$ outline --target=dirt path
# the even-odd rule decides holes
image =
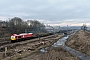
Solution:
[[[81,30],[79,31],[68,39],[66,43],[66,45],[74,49],[86,54],[90,56],[90,33],[86,31],[85,32]]]

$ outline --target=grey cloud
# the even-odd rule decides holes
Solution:
[[[90,9],[89,4],[90,6],[89,2],[90,2],[89,0],[0,0],[0,14],[1,12],[0,16],[9,17],[16,17],[14,16],[21,17],[23,19],[38,19],[48,21],[45,23],[51,23],[49,24],[54,23],[58,23],[56,24],[64,22],[66,20],[73,19],[74,22],[74,19],[78,19],[76,21],[78,22],[79,19],[82,19],[83,22],[85,19],[90,19]]]

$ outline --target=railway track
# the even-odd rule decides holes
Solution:
[[[57,34],[56,36],[54,35],[47,36],[45,37],[41,37],[39,41],[39,38],[37,38],[29,40],[19,42],[7,44],[6,45],[0,46],[0,54],[1,52],[0,56],[2,56],[0,58],[3,59],[7,60],[12,59],[10,60],[14,59],[18,59],[16,57],[20,56],[25,57],[23,56],[28,56],[28,54],[30,54],[42,48],[43,47],[44,47],[48,46],[52,44],[59,39],[59,38],[65,36],[62,34]],[[7,47],[7,56],[5,56],[5,47]],[[45,44],[41,43],[44,42],[45,42]],[[9,55],[8,56],[8,54],[9,54]],[[9,58],[8,59],[8,57],[9,57]]]
[[[39,39],[40,38],[32,38],[32,39],[24,41],[17,42],[15,43],[11,43],[10,41],[0,42],[0,52],[4,52],[5,51],[5,47],[7,47],[9,49],[15,48],[16,46],[23,45],[29,43],[40,41]],[[55,35],[51,35],[46,37],[41,37],[40,39],[43,39],[48,38],[49,40],[49,38],[54,36]]]
[[[2,41],[0,42],[0,46],[7,45],[8,44],[12,44],[11,41],[12,40],[5,40],[7,41]],[[27,40],[25,41],[35,39],[39,37],[37,36],[35,36],[29,39],[25,39],[24,41]],[[40,39],[42,37],[51,36],[49,35],[44,35],[40,36]],[[22,42],[21,40],[20,42]],[[15,43],[17,43],[16,41]],[[52,35],[52,34],[51,33],[51,35]]]
[[[7,44],[10,44],[12,42],[8,41],[3,41],[5,42],[0,42],[0,46]]]

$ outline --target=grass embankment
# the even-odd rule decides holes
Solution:
[[[74,49],[86,54],[90,56],[90,33],[86,31],[81,30],[79,31],[75,34],[70,37],[66,42],[66,45]]]

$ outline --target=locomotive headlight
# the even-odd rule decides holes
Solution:
[[[11,36],[11,40],[16,40],[15,36]]]

